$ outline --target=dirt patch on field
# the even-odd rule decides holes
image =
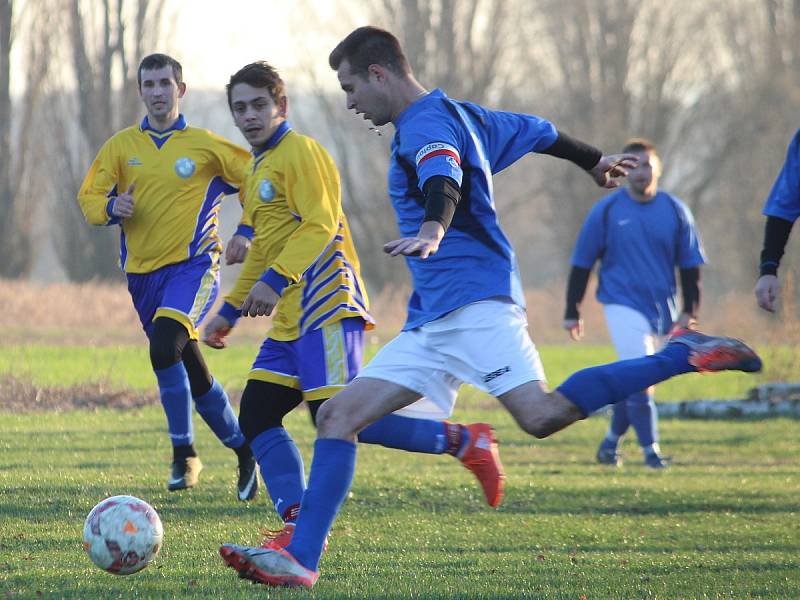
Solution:
[[[64,388],[42,387],[11,376],[0,377],[0,410],[13,413],[48,411],[59,411],[79,409],[92,410],[100,408],[133,409],[159,402],[157,392],[147,393],[136,391],[110,390],[101,384],[87,384]]]
[[[157,391],[148,392],[114,389],[102,383],[94,383],[68,387],[43,387],[15,377],[0,375],[0,412],[15,413],[78,410],[93,410],[103,408],[123,410],[133,409],[160,403]],[[242,391],[229,391],[231,403],[238,406]]]

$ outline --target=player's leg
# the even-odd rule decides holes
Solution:
[[[664,464],[658,453],[657,416],[652,387],[632,394],[624,401],[613,405],[613,414],[608,431],[597,451],[597,460],[604,464],[621,465],[621,458],[618,452],[619,441],[630,423],[633,427],[644,453],[646,462],[649,456],[651,464]],[[604,309],[608,330],[619,359],[629,359],[654,354],[654,337],[650,323],[640,312],[629,307],[615,304],[606,304]]]
[[[752,349],[739,340],[687,331],[681,331],[672,336],[664,348],[652,355],[584,369],[575,373],[553,392],[548,393],[538,382],[531,382],[509,391],[500,398],[524,430],[538,438],[544,438],[578,420],[586,417],[603,406],[619,402],[636,392],[681,374],[693,372],[712,372],[726,370],[753,372],[761,370],[761,361]]]
[[[266,489],[272,500],[274,508],[285,524],[284,529],[293,527],[305,487],[305,477],[303,461],[295,442],[283,425],[283,418],[302,402],[301,384],[296,362],[295,341],[279,341],[267,338],[263,343],[252,366],[242,398],[239,418],[242,430],[249,441],[257,461]],[[281,536],[281,543],[286,542]]]
[[[303,461],[295,442],[283,425],[283,418],[302,402],[302,394],[298,389],[255,379],[249,379],[242,396],[239,418],[242,430],[253,449],[265,486],[277,513],[284,523],[284,529],[274,532],[265,532],[268,541],[275,541],[281,545],[287,545],[293,531],[305,487],[305,477]]]
[[[240,499],[246,499],[255,493],[255,464],[227,395],[220,383],[212,378],[196,342],[199,336],[198,327],[213,304],[219,289],[219,271],[218,256],[206,254],[191,259],[173,267],[173,271],[165,283],[163,296],[155,314],[156,318],[166,317],[182,324],[188,333],[188,339],[181,350],[181,360],[190,378],[190,389],[199,414],[223,444],[235,451],[239,461],[240,478],[237,482],[237,494]]]
[[[418,403],[397,414],[390,414],[358,432],[358,441],[411,452],[431,454],[449,454],[460,459],[463,465],[478,478],[488,503],[493,507],[499,506],[503,492],[503,473],[492,428],[486,423],[465,425],[442,420],[451,416],[455,399],[448,384],[444,390],[431,389],[433,397],[446,398],[446,405],[439,406],[427,399]],[[296,353],[305,360],[297,361],[305,397],[313,418],[322,401],[340,391],[355,377],[361,367],[365,324],[362,318],[346,318],[308,333],[296,342]],[[363,375],[394,382],[424,393],[424,386],[429,384],[409,377],[408,373],[415,372],[428,374],[432,367],[430,353],[419,347],[415,336],[398,336],[382,354],[381,361],[363,371]]]
[[[237,488],[237,498],[242,501],[251,500],[257,494],[258,484],[256,462],[250,446],[242,432],[237,418],[223,387],[210,373],[196,340],[189,340],[184,347],[182,354],[182,361],[186,369],[195,406],[203,419],[225,446],[231,448],[237,456],[238,465]]]
[[[167,416],[168,428],[173,447],[173,461],[167,487],[171,491],[193,487],[197,482],[199,473],[202,467],[193,444],[191,392],[188,374],[182,360],[183,348],[189,340],[189,335],[183,324],[167,317],[162,316],[155,319],[149,332],[151,364],[158,382],[162,405]]]

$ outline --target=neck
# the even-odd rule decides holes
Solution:
[[[428,90],[421,85],[413,76],[409,76],[399,82],[397,88],[395,95],[396,101],[391,117],[392,122],[409,106],[419,99],[427,94]]]
[[[179,112],[176,110],[162,117],[156,117],[152,115],[148,115],[148,121],[151,127],[159,131],[165,131],[175,124],[179,117]]]
[[[654,187],[648,188],[640,192],[635,191],[629,188],[628,191],[632,198],[638,202],[645,203],[651,201],[655,197],[657,189]]]

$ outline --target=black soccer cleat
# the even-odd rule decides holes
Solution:
[[[203,467],[199,458],[195,456],[192,456],[174,460],[171,466],[171,474],[167,484],[168,491],[175,491],[194,487],[198,482],[199,474]]]
[[[237,493],[239,501],[248,501],[253,499],[256,495],[258,488],[258,473],[257,464],[254,456],[251,454],[247,457],[239,459],[237,489]]]

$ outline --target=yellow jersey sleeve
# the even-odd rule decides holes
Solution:
[[[100,149],[84,179],[78,193],[78,202],[87,222],[93,225],[103,225],[114,224],[107,212],[107,206],[110,198],[117,194],[117,184],[120,178],[113,148],[114,141],[112,137]]]

